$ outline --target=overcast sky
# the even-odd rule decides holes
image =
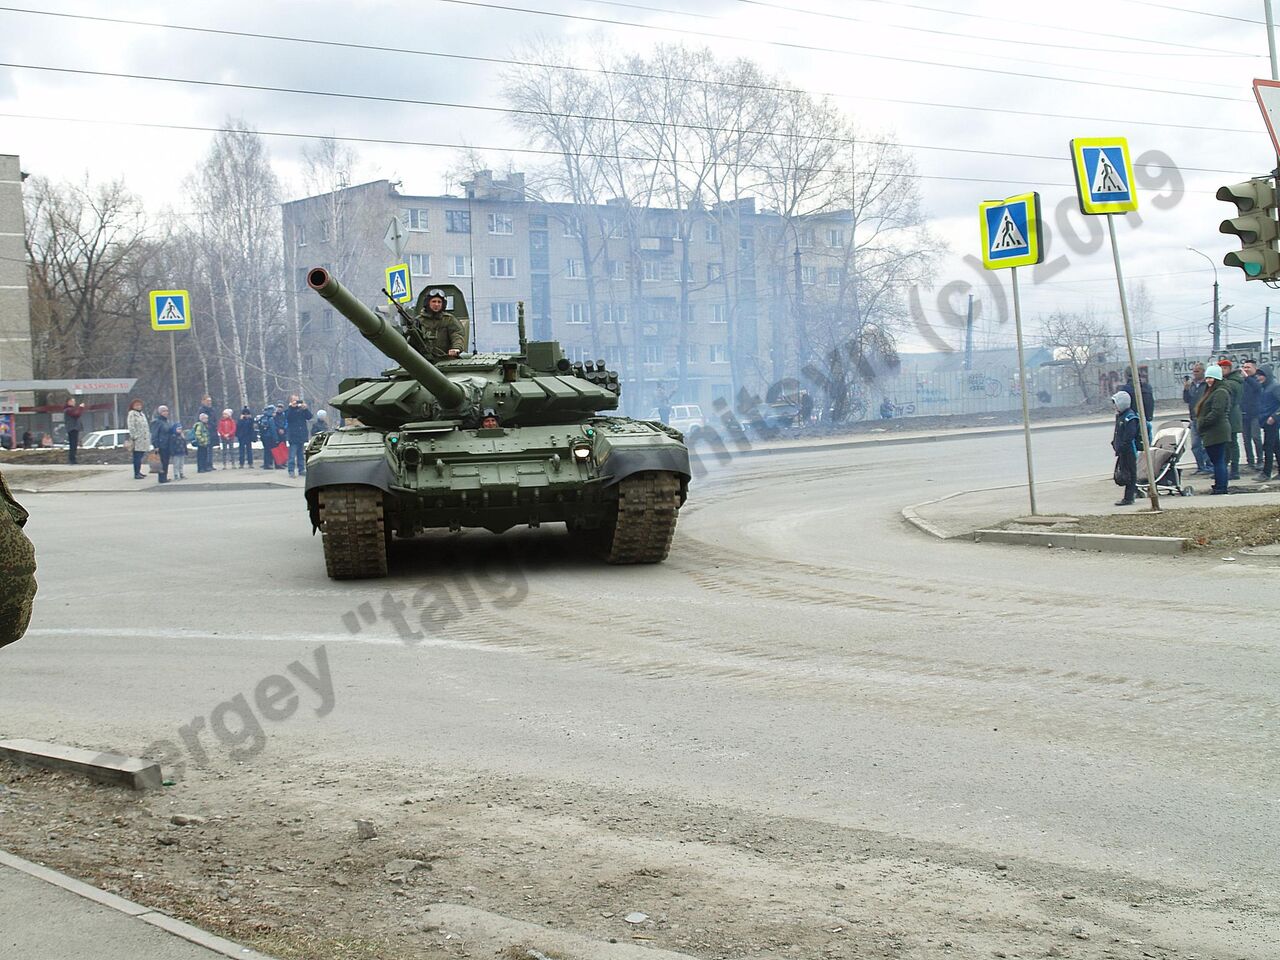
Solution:
[[[1073,137],[1127,135],[1134,157],[1160,150],[1177,165],[1184,189],[1141,191],[1142,224],[1116,223],[1126,276],[1147,281],[1166,348],[1207,324],[1213,274],[1208,262],[1185,248],[1194,245],[1217,262],[1233,340],[1258,335],[1274,292],[1220,263],[1235,243],[1216,229],[1230,208],[1212,198],[1217,186],[1267,172],[1276,160],[1250,86],[1253,78],[1270,76],[1263,0],[1174,0],[1169,4],[1121,0],[1084,4],[867,0],[802,0],[794,4],[735,0],[512,0],[505,4],[456,0],[257,2],[238,0],[186,5],[138,0],[63,0],[23,8],[75,18],[0,10],[0,152],[20,154],[24,171],[60,179],[122,179],[154,209],[183,208],[182,181],[205,155],[211,133],[139,126],[145,123],[211,127],[237,116],[263,132],[418,140],[476,146],[497,166],[529,166],[539,159],[505,150],[521,144],[502,113],[454,107],[408,105],[32,70],[40,66],[501,106],[497,64],[406,52],[411,50],[505,59],[535,37],[638,53],[658,42],[710,47],[719,57],[747,56],[812,92],[828,94],[868,132],[888,131],[909,147],[919,166],[921,195],[935,232],[950,245],[936,287],[967,280],[994,315],[990,282],[1008,287],[1007,270],[984,276],[960,258],[978,252],[976,203],[1038,188],[1054,238],[1049,257],[1068,256],[1066,269],[1021,272],[1024,316],[1091,305],[1106,316],[1119,315],[1108,246],[1086,255],[1067,247],[1056,224],[1059,203],[1074,196],[1067,142]],[[401,179],[407,192],[440,193],[454,150],[357,143],[363,179]],[[305,139],[270,136],[267,143],[289,197],[301,193],[298,159]],[[102,17],[272,35],[280,39],[220,35],[83,19]],[[937,311],[936,290],[921,295],[926,315],[946,340],[960,342]],[[283,37],[338,41],[391,49],[358,50],[289,41]],[[1012,341],[1012,323],[988,325],[995,340]],[[1076,232],[1101,227],[1073,214],[1065,224]]]

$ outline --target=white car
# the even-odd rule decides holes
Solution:
[[[79,450],[98,449],[118,449],[126,447],[129,437],[129,431],[125,429],[110,429],[91,432],[80,440],[78,446]]]
[[[699,404],[673,404],[671,410],[668,425],[684,434],[707,425]],[[658,410],[656,408],[650,411],[648,419],[653,420],[659,420]]]

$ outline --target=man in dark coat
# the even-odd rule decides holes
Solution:
[[[236,423],[236,439],[238,444],[239,460],[239,467],[253,468],[253,449],[252,445],[257,433],[256,428],[251,410],[248,406],[244,406]]]
[[[1257,413],[1261,386],[1256,377],[1258,367],[1253,359],[1245,359],[1241,365],[1243,376],[1243,390],[1241,395],[1242,437],[1248,467],[1260,466],[1262,458],[1262,444]]]
[[[1192,377],[1184,378],[1183,401],[1188,407],[1190,418],[1190,428],[1193,454],[1197,464],[1197,472],[1203,474],[1211,474],[1212,470],[1208,456],[1196,426],[1196,408],[1207,387],[1205,380],[1205,367],[1203,363],[1195,363],[1192,369]]]
[[[68,453],[68,464],[77,464],[77,457],[78,443],[81,430],[81,417],[86,409],[84,405],[78,405],[73,397],[69,397],[66,401],[63,412],[65,431],[69,446]]]
[[[274,405],[268,404],[264,409],[258,420],[259,435],[263,446],[263,465],[262,469],[267,470],[275,469],[274,459],[272,451],[276,444],[275,416],[276,410]]]
[[[1135,504],[1137,490],[1137,452],[1141,421],[1135,411],[1131,409],[1129,394],[1120,389],[1110,399],[1116,414],[1113,434],[1112,447],[1117,459],[1114,474],[1115,483],[1124,487],[1124,497],[1114,504],[1118,506]]]
[[[211,443],[204,447],[197,446],[197,472],[209,472],[214,470],[212,453],[213,451],[212,434],[219,415],[215,410],[211,396],[205,395],[197,412],[196,422],[199,423],[201,416],[207,416],[208,429],[211,436]]]
[[[1261,471],[1257,478],[1260,483],[1271,479],[1273,466],[1280,468],[1280,384],[1276,380],[1271,365],[1258,368],[1257,375],[1259,387],[1257,415],[1262,434],[1262,455],[1260,459]]]
[[[289,476],[294,476],[296,470],[298,476],[305,476],[305,463],[304,452],[309,436],[308,422],[313,416],[307,404],[297,395],[292,395],[285,413],[287,438],[290,454],[288,464]]]

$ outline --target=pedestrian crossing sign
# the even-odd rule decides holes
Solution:
[[[1070,144],[1080,209],[1085,215],[1102,215],[1120,213],[1136,210],[1138,206],[1127,139],[1121,137],[1107,138],[1079,138],[1071,140]]]
[[[980,202],[980,225],[984,266],[988,269],[996,269],[1035,265],[1043,261],[1043,251],[1040,239],[1040,198],[1037,191],[1000,200]]]
[[[386,269],[386,289],[392,299],[399,303],[409,303],[412,299],[410,272],[407,264],[401,263]]]
[[[154,330],[189,330],[191,325],[189,292],[185,290],[158,290],[149,292],[151,325]]]

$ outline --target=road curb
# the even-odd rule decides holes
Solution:
[[[5,866],[89,900],[97,904],[161,929],[214,953],[239,960],[273,960],[269,956],[210,933],[168,915],[120,897],[42,865],[31,862],[0,849],[0,866]]]
[[[1014,483],[970,490],[963,490],[901,508],[900,513],[904,520],[926,533],[940,540],[969,539],[974,531],[966,531],[955,534],[948,534],[934,523],[919,516],[918,509],[970,494],[1012,489],[1025,488],[1026,483]],[[1072,482],[1099,479],[1098,475],[1087,475],[1046,482]]]
[[[1070,549],[1100,552],[1157,555],[1180,555],[1187,550],[1191,541],[1185,538],[1031,531],[993,530],[975,530],[972,535],[975,544],[984,542]]]
[[[93,751],[69,746],[26,739],[0,740],[0,758],[19,764],[84,776],[97,782],[140,790],[159,789],[162,784],[161,767],[152,761],[110,753]]]

